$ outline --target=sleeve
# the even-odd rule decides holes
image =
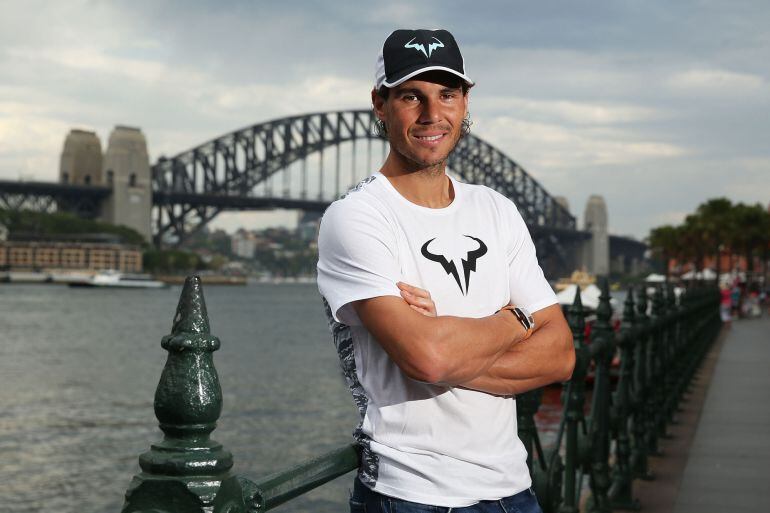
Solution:
[[[510,299],[512,304],[520,306],[533,313],[558,302],[555,293],[546,279],[537,259],[536,250],[528,229],[522,217],[514,204],[506,198],[508,216],[510,225],[509,233],[511,237],[508,255]]]
[[[319,291],[328,303],[335,320],[352,326],[362,324],[350,303],[359,300],[388,295],[400,297],[400,292],[396,285],[400,278],[400,267],[398,263],[395,236],[386,219],[375,209],[363,202],[349,199],[333,203],[326,211],[321,221],[318,240],[319,261],[317,266]]]

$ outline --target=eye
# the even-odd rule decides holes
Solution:
[[[402,96],[402,100],[406,102],[415,102],[419,101],[418,97],[416,95],[412,94],[405,94]]]

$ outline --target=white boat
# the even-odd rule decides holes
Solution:
[[[124,274],[117,271],[103,271],[83,280],[71,281],[67,284],[72,287],[91,287],[114,288],[164,288],[168,285],[158,280],[153,280],[149,275],[133,274]]]
[[[21,283],[46,283],[51,281],[51,277],[48,273],[33,271],[9,271],[0,273],[0,282]]]

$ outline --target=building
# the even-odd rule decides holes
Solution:
[[[589,273],[596,275],[607,275],[610,270],[610,254],[608,224],[608,214],[606,204],[603,197],[598,195],[592,195],[587,202],[584,213],[584,230],[591,233],[591,239],[584,245],[583,252],[583,266],[587,269]]]
[[[60,160],[60,182],[75,185],[102,185],[102,169],[103,159],[100,140],[95,132],[78,129],[72,129],[66,137]]]
[[[101,207],[101,219],[111,224],[127,226],[139,232],[147,241],[151,241],[152,182],[146,140],[140,129],[126,126],[116,126],[110,135],[106,150],[103,155],[100,140],[94,132],[77,129],[72,129],[66,137],[60,160],[60,182],[77,185],[96,185],[110,187],[111,194]]]
[[[103,219],[111,224],[128,226],[139,232],[147,241],[151,241],[152,182],[146,140],[140,129],[126,126],[116,126],[110,135],[107,149],[103,161],[103,173],[105,184],[112,189],[112,194],[103,206]]]
[[[240,229],[231,236],[231,250],[232,254],[238,257],[248,259],[253,259],[257,248],[258,238],[254,233],[244,229]]]
[[[10,240],[12,241],[0,241],[0,269],[13,271],[64,270],[90,270],[95,271],[112,269],[130,273],[137,273],[142,271],[142,253],[139,247],[115,242],[39,241]]]

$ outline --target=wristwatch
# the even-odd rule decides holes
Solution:
[[[527,310],[523,308],[512,305],[508,305],[500,310],[510,310],[514,315],[522,326],[527,330],[523,339],[527,339],[531,335],[534,330],[535,326],[535,322],[533,317],[531,313]]]

